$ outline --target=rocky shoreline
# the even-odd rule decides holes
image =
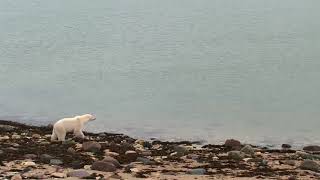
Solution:
[[[300,150],[292,150],[290,145],[284,143],[281,149],[271,149],[242,144],[238,141],[233,139],[226,140],[224,145],[214,145],[210,144],[201,146],[189,141],[177,142],[165,142],[156,140],[150,141],[138,140],[122,134],[100,133],[93,133],[85,132],[86,138],[82,140],[72,138],[72,134],[68,135],[68,139],[65,143],[50,142],[52,127],[43,127],[31,126],[9,121],[0,121],[0,179],[50,179],[54,178],[67,179],[138,179],[142,178],[157,179],[291,179],[320,179],[320,146],[308,146]]]

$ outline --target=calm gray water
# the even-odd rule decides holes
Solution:
[[[320,1],[316,0],[305,1],[297,0],[247,0],[243,1],[225,0],[157,0],[108,0],[86,1],[82,0],[54,1],[32,0],[25,1],[13,0],[0,0],[0,118],[18,120],[22,122],[37,124],[45,124],[53,122],[60,118],[89,112],[95,114],[98,119],[86,128],[92,131],[102,131],[121,132],[137,137],[155,137],[165,139],[188,139],[218,142],[231,137],[252,143],[268,144],[290,143],[299,144],[320,143],[320,94],[320,10]]]

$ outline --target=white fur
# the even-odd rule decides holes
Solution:
[[[73,132],[75,136],[82,138],[84,138],[85,137],[82,131],[83,131],[84,126],[88,121],[92,121],[96,119],[93,115],[89,114],[84,114],[86,115],[76,116],[72,118],[64,118],[58,121],[54,124],[51,139],[51,141],[54,141],[58,139],[58,141],[65,141],[65,137],[67,132]]]

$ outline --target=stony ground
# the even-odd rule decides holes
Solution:
[[[282,149],[277,150],[241,144],[239,141],[230,139],[226,141],[224,145],[207,145],[201,146],[194,142],[163,142],[155,140],[151,141],[137,140],[121,134],[99,133],[85,133],[86,138],[82,140],[73,139],[71,134],[65,143],[50,142],[50,138],[52,127],[35,127],[7,121],[0,121],[0,179],[50,179],[54,178],[69,179],[138,179],[142,178],[155,179],[292,179],[320,179],[320,167],[319,163],[320,157],[320,146],[309,146],[300,151],[291,150],[289,145],[284,144]]]

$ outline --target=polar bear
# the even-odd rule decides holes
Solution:
[[[64,118],[58,121],[54,124],[52,133],[51,137],[51,141],[54,141],[58,139],[58,141],[65,141],[65,137],[67,132],[73,132],[76,137],[84,138],[85,137],[82,131],[84,127],[84,126],[87,122],[92,121],[96,119],[95,116],[94,116],[90,114],[84,114],[86,115],[76,116],[72,118]]]

